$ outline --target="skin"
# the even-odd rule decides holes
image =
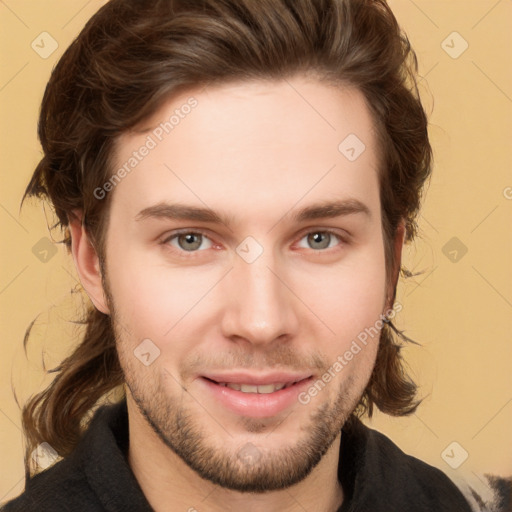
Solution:
[[[243,369],[257,374],[272,370],[307,371],[319,378],[347,349],[360,332],[373,325],[391,305],[387,299],[392,289],[386,282],[384,251],[377,170],[378,156],[373,122],[361,92],[351,89],[334,88],[311,78],[297,76],[286,81],[236,83],[189,91],[171,99],[139,130],[125,134],[118,140],[116,162],[121,167],[157,125],[193,96],[199,104],[109,193],[113,194],[106,243],[106,275],[102,276],[97,255],[78,221],[71,224],[73,255],[82,283],[97,308],[113,316],[119,355],[126,378],[130,436],[129,463],[153,510],[262,511],[335,511],[344,498],[337,476],[341,428],[360,399],[373,370],[378,342],[376,336],[307,404],[296,403],[278,415],[262,418],[244,417],[229,411],[206,392],[198,376],[201,372]],[[148,217],[136,220],[142,210],[163,202],[208,207],[230,219],[230,225],[186,219]],[[296,222],[293,213],[312,204],[350,198],[360,200],[370,212]],[[352,163],[337,149],[340,142],[351,132],[364,142],[366,150]],[[264,252],[250,264],[235,251],[246,236],[254,237]],[[146,367],[133,352],[147,338],[161,351],[158,357]],[[390,283],[396,282],[404,233],[402,223],[394,241],[396,267]],[[240,449],[250,443],[258,453],[251,463],[238,457]],[[178,228],[205,234],[202,238],[170,238]],[[312,235],[327,229],[335,233],[324,244]]]

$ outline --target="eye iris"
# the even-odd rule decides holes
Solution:
[[[315,232],[317,233],[312,233],[308,235],[308,242],[315,248],[324,249],[328,247],[330,242],[330,234],[322,232]],[[315,247],[315,244],[320,244],[318,245]]]
[[[186,251],[193,251],[197,249],[201,246],[202,236],[200,233],[187,233],[178,236],[178,243],[181,248]],[[324,249],[329,247],[331,239],[330,233],[324,232],[316,232],[308,234],[308,242],[313,248],[320,249]]]
[[[202,238],[201,234],[188,233],[178,236],[178,242],[181,248],[187,251],[192,251],[199,248],[201,244]],[[188,245],[183,245],[182,242],[184,241]]]

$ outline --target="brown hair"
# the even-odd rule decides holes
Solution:
[[[99,201],[93,191],[107,181],[113,172],[113,155],[117,138],[152,115],[169,96],[203,84],[226,83],[233,80],[284,79],[301,72],[333,84],[349,84],[363,93],[375,121],[381,156],[379,175],[387,276],[389,280],[394,263],[393,238],[401,219],[405,221],[407,243],[416,236],[416,222],[423,186],[431,173],[431,149],[428,138],[426,116],[420,100],[416,82],[417,58],[385,0],[149,0],[143,1],[111,0],[94,15],[56,65],[45,91],[37,130],[44,152],[24,195],[50,199],[64,233],[64,242],[70,247],[68,224],[74,210],[83,211],[82,220],[102,261],[111,193]],[[52,385],[29,401],[23,411],[23,424],[27,440],[27,457],[38,443],[47,442],[63,457],[71,452],[81,435],[90,411],[104,395],[124,382],[109,317],[90,306],[85,318],[86,332],[78,348],[56,368]],[[417,409],[416,387],[404,368],[395,334],[407,339],[388,320],[382,328],[376,366],[355,414],[372,413],[374,405],[387,414],[406,415]],[[396,280],[392,285],[395,302]]]

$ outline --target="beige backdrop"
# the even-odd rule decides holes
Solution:
[[[402,449],[445,471],[451,478],[474,478],[484,472],[512,475],[512,443],[509,438],[512,424],[512,220],[512,93],[511,50],[512,2],[508,0],[392,0],[390,4],[416,50],[420,62],[421,92],[430,115],[435,168],[420,220],[421,239],[405,250],[405,263],[410,270],[424,273],[400,284],[397,298],[404,306],[396,324],[423,346],[406,348],[406,356],[426,398],[416,414],[408,418],[387,418],[380,414],[367,423],[389,435]],[[43,91],[51,70],[63,51],[104,0],[1,0],[0,5],[0,123],[0,224],[2,232],[2,255],[0,279],[1,336],[0,385],[0,503],[23,490],[22,438],[20,428],[20,412],[13,395],[13,386],[21,402],[45,382],[41,361],[53,365],[66,350],[73,332],[68,321],[73,318],[75,303],[68,298],[76,283],[74,270],[61,245],[51,245],[42,206],[33,202],[19,212],[20,198],[41,153],[36,137],[36,119]],[[26,328],[37,317],[34,333],[26,358],[21,347]]]

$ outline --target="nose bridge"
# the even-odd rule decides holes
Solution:
[[[280,279],[286,281],[285,276],[280,278],[280,268],[278,260],[273,254],[271,250],[266,250],[251,263],[242,257],[236,256],[233,269],[228,277],[227,288],[228,299],[223,319],[224,334],[229,337],[242,337],[253,343],[268,343],[284,335],[293,335],[297,327],[297,319],[292,301],[292,295]]]

